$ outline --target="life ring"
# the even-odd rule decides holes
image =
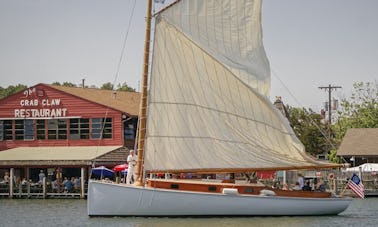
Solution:
[[[332,173],[331,172],[328,176],[329,181],[330,180],[333,180],[334,178],[334,174]]]

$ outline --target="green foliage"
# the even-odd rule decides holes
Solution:
[[[59,82],[53,82],[52,85],[60,86],[71,87],[77,87],[77,85],[70,82],[63,82],[62,84]]]
[[[378,128],[378,85],[375,83],[368,83],[358,82],[353,85],[353,90],[350,99],[343,99],[341,102],[341,108],[338,114],[338,119],[337,123],[333,126],[333,130],[335,133],[338,142],[340,142],[349,128]]]
[[[56,82],[58,81],[54,82],[53,81],[52,85],[59,86],[61,86],[60,82]]]
[[[70,82],[63,82],[62,86],[69,87],[77,87],[76,84],[74,84]]]
[[[321,121],[323,117],[319,114],[314,113],[311,109],[287,107],[290,117],[290,122],[295,134],[298,138],[304,145],[307,152],[313,155],[321,154],[327,152],[330,146],[328,140],[324,135],[327,130],[326,126]]]
[[[109,82],[105,83],[101,86],[100,90],[101,89],[108,90],[113,90],[113,84]]]
[[[133,88],[129,86],[128,86],[126,82],[125,81],[122,85],[120,84],[117,85],[117,89],[118,91],[122,91],[135,92],[135,88]]]
[[[27,87],[28,86],[21,84],[19,84],[15,86],[11,85],[6,88],[2,88],[0,85],[0,99],[4,98],[10,95],[14,94],[18,92],[26,89]]]
[[[126,82],[125,82],[121,84],[120,83],[118,84],[116,90],[119,91],[124,91],[135,92],[135,89],[129,86],[128,86]],[[106,83],[104,83],[101,87],[101,89],[109,90],[113,90],[114,87],[112,83],[108,82]]]
[[[329,154],[327,158],[330,161],[334,163],[342,163],[342,162],[341,158],[337,156],[337,151],[336,149],[332,149]]]

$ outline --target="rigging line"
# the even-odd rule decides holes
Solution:
[[[271,70],[271,71],[275,78],[278,79],[281,84],[287,91],[297,104],[301,107],[303,107],[303,106],[299,101],[293,94],[286,85],[278,76],[276,72],[272,69]],[[332,148],[332,149],[336,149],[335,145],[332,142],[330,138],[326,134],[314,120],[310,117],[308,117],[311,123],[316,126],[316,127],[329,144]]]
[[[135,10],[136,2],[136,0],[134,0],[131,12],[129,19],[129,21],[124,38],[123,43],[123,45],[121,51],[120,57],[118,62],[116,71],[115,76],[113,83],[113,88],[114,90],[114,85],[116,82],[119,75],[120,68],[123,58],[126,47],[126,43],[128,39],[129,32]]]
[[[123,58],[126,47],[126,43],[128,39],[128,36],[130,29],[131,24],[135,10],[136,2],[136,0],[134,0],[131,12],[129,19],[129,21],[123,41],[121,52],[117,66],[116,72],[114,78],[112,85],[112,90],[114,90],[114,86],[116,82],[119,75],[120,68]],[[104,129],[107,122],[107,118],[109,110],[109,106],[106,110],[104,119],[103,119],[101,127],[101,132],[97,147],[96,154],[96,158],[98,153],[98,148],[102,142]],[[95,159],[92,165],[96,166],[95,165],[96,163],[96,159]],[[113,125],[113,120],[112,123]]]
[[[299,101],[293,94],[291,91],[281,79],[279,78],[277,73],[272,69],[271,70],[271,71],[275,78],[278,79],[282,86],[283,85],[284,87],[290,95],[299,106],[303,107],[303,106]]]

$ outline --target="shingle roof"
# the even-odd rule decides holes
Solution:
[[[116,91],[100,89],[92,88],[68,87],[62,86],[50,85],[46,85],[58,90],[65,92],[84,99],[100,104],[111,107],[111,108],[127,113],[132,116],[137,116],[139,112],[140,94],[141,93],[135,92]]]
[[[378,156],[378,128],[353,128],[349,129],[344,137],[342,142],[337,152],[337,156]]]

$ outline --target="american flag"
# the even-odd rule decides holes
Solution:
[[[364,198],[364,186],[361,181],[359,177],[355,174],[354,173],[348,183],[348,187],[353,190],[354,193],[361,198]]]

